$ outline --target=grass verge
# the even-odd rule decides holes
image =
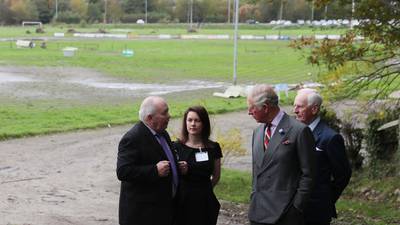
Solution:
[[[218,184],[215,188],[215,192],[218,199],[221,199],[233,202],[240,203],[249,203],[249,201],[251,190],[251,174],[248,172],[223,168],[221,172],[221,178]]]
[[[80,129],[85,129],[101,127],[105,127],[109,125],[116,125],[136,122],[140,103],[132,104],[108,105],[92,105],[68,107],[67,106],[59,107],[53,107],[46,104],[3,104],[0,109],[0,122],[2,125],[0,128],[0,140],[43,134],[62,132]],[[170,113],[172,117],[181,117],[186,108],[192,105],[202,105],[206,107],[210,114],[214,114],[240,110],[246,108],[246,102],[245,98],[231,99],[214,98],[204,99],[196,99],[184,101],[172,100],[169,101]]]
[[[400,224],[400,177],[384,177],[377,179],[369,179],[369,176],[364,172],[356,172],[352,178],[349,185],[342,196],[336,204],[339,216],[332,223],[332,225],[396,225]],[[248,203],[251,190],[251,176],[250,172],[246,172],[228,169],[223,169],[220,182],[215,188],[216,195],[220,199],[238,203]]]

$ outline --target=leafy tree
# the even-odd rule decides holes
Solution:
[[[70,4],[70,0],[59,0],[57,1],[58,3],[58,12],[69,11],[71,10]]]
[[[53,16],[51,12],[50,6],[48,1],[46,0],[36,0],[35,3],[37,9],[39,20],[43,23],[49,23],[51,20]]]
[[[80,22],[81,20],[81,18],[78,12],[72,11],[62,11],[64,12],[60,12],[58,16],[57,21],[69,24],[76,24]]]
[[[206,22],[214,22],[219,20],[226,21],[226,0],[193,0],[193,22],[199,23]],[[189,21],[191,2],[190,0],[177,0],[176,5],[176,14],[180,22],[185,22]],[[219,16],[216,15],[219,14]]]
[[[227,20],[227,1],[225,0],[211,1],[209,0],[209,4],[210,4],[207,14],[206,19],[207,22],[226,22]]]
[[[0,0],[0,24],[10,24],[15,23],[14,17],[14,13],[13,12],[10,8],[10,1],[8,0]]]
[[[145,0],[123,0],[122,6],[123,5],[124,12],[129,14],[130,13],[144,13],[145,11]]]
[[[258,7],[257,9],[256,5],[249,4],[245,4],[241,6],[240,5],[239,14],[239,18],[241,22],[245,21],[249,19],[254,19],[256,18],[256,14]]]
[[[108,0],[108,19],[112,22],[119,22],[123,14],[123,10],[121,4],[119,0]]]
[[[101,2],[97,2],[99,3],[90,3],[88,4],[87,17],[89,22],[97,22],[102,21],[103,17],[102,10],[102,6]]]
[[[382,0],[357,0],[355,4],[355,12],[354,17],[361,21],[359,25],[355,26],[353,30],[349,30],[340,40],[324,40],[320,41],[310,38],[306,38],[292,43],[292,47],[304,50],[307,54],[308,61],[313,64],[325,67],[329,71],[321,76],[324,82],[332,87],[331,89],[336,97],[349,97],[358,95],[372,89],[374,94],[374,99],[385,96],[389,93],[395,90],[399,90],[400,81],[400,1]],[[317,6],[322,6],[330,0],[316,0]],[[340,4],[349,4],[350,0],[342,0]]]
[[[36,6],[33,1],[29,0],[12,0],[11,3],[10,8],[12,12],[13,10],[13,20],[17,22],[15,23],[20,23],[25,20],[36,20],[38,19],[38,15]]]
[[[71,11],[75,12],[81,19],[85,18],[85,17],[87,13],[88,8],[87,4],[85,0],[70,0],[70,5]]]
[[[164,13],[168,14],[168,15],[170,19],[174,19],[175,17],[175,9],[176,3],[175,5],[175,0],[155,0],[153,1],[154,5],[154,10],[158,11],[156,12]]]

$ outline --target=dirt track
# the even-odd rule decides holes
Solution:
[[[0,197],[0,225],[18,224],[31,225],[65,225],[69,224],[80,225],[113,225],[118,224],[117,214],[118,208],[119,184],[115,174],[117,144],[123,133],[129,129],[131,125],[92,130],[4,141],[0,143]],[[244,140],[249,140],[251,129],[257,124],[244,112],[235,112],[211,117],[214,128],[218,127],[222,132],[235,127],[240,128]],[[224,208],[221,214],[219,224],[243,224],[243,219],[247,215],[237,215],[231,218],[231,214],[239,214],[228,203],[224,203]],[[246,170],[250,168],[250,155],[239,159],[231,160],[227,166]],[[172,132],[177,132],[180,120],[172,120],[168,129]],[[243,145],[249,146],[248,142]]]

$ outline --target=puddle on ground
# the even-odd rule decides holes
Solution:
[[[220,82],[216,83],[212,82],[193,80],[171,84],[159,84],[153,83],[155,84],[135,83],[125,83],[105,82],[101,82],[90,80],[84,80],[80,81],[70,81],[71,83],[75,83],[92,87],[106,89],[122,89],[136,91],[145,92],[151,95],[160,95],[177,92],[186,91],[190,91],[202,89],[215,88],[219,88],[224,86],[224,83]]]
[[[64,92],[64,94],[73,96],[74,93],[67,94],[74,88],[75,92],[78,89],[86,90],[87,89],[94,90],[94,96],[96,91],[107,95],[111,91],[130,93],[135,96],[158,95],[162,95],[186,91],[193,91],[205,89],[212,89],[225,87],[229,84],[222,82],[215,82],[196,80],[178,81],[178,82],[158,84],[159,83],[138,83],[122,82],[114,78],[102,76],[80,75],[54,75],[46,74],[42,75],[16,72],[0,72],[0,84],[2,87],[0,92],[4,93],[11,92],[15,93],[15,88],[21,91],[20,95],[24,97],[39,97],[34,95],[40,90],[40,96],[52,96],[56,98],[54,89],[57,89],[57,92]]]
[[[33,82],[36,81],[28,77],[23,76],[10,73],[8,73],[0,72],[0,83],[4,83],[21,82]]]

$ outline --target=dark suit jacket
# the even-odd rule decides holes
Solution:
[[[315,186],[308,205],[305,211],[305,219],[309,222],[318,222],[325,223],[331,221],[331,217],[336,217],[337,213],[336,212],[335,203],[349,182],[352,172],[346,153],[343,137],[326,125],[323,121],[320,121],[313,132],[314,137],[316,141],[316,147],[315,151],[317,159],[316,180]]]
[[[293,206],[300,211],[304,210],[305,204],[309,197],[313,183],[313,178],[315,158],[313,151],[315,147],[314,139],[309,128],[295,119],[285,114],[278,125],[269,143],[268,147],[264,153],[263,140],[265,125],[264,123],[254,130],[252,143],[253,173],[253,188],[251,198],[249,213],[249,218],[251,222],[274,224]]]
[[[119,210],[119,223],[123,225],[171,225],[174,219],[175,207],[172,195],[172,177],[159,177],[156,166],[159,161],[168,160],[161,146],[149,129],[145,126],[143,122],[139,122],[124,135],[119,144],[117,164],[117,176],[121,183]],[[163,134],[171,147],[171,140],[166,130]]]

